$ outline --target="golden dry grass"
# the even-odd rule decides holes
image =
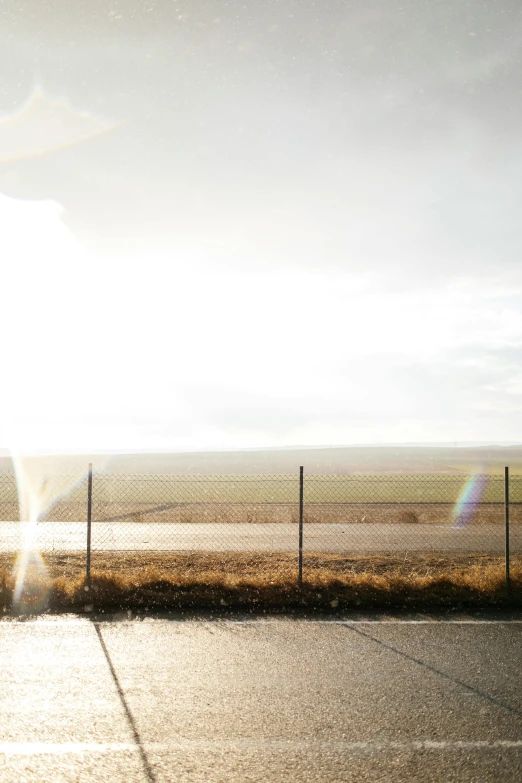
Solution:
[[[488,556],[430,556],[345,558],[333,555],[306,555],[303,586],[297,587],[297,567],[295,555],[217,555],[213,554],[181,555],[134,554],[113,556],[97,555],[93,563],[91,592],[85,590],[84,555],[78,555],[50,558],[47,578],[33,585],[33,592],[26,595],[26,611],[31,612],[36,606],[51,611],[110,611],[125,609],[195,611],[213,610],[224,611],[345,611],[368,608],[391,609],[405,608],[416,609],[451,607],[480,609],[493,606],[514,608],[522,606],[522,558],[513,562],[511,572],[511,591],[506,589],[502,559]],[[0,556],[0,607],[6,615],[11,611],[14,582],[12,556]]]

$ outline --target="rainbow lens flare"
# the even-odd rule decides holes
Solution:
[[[470,476],[463,488],[453,509],[452,515],[453,523],[456,528],[463,528],[468,524],[481,500],[485,488],[488,480],[488,475],[483,473],[476,473]]]

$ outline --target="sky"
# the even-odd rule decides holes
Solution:
[[[405,442],[522,441],[522,274],[519,211],[522,193],[521,90],[522,9],[517,2],[325,1],[209,2],[206,0],[5,2],[0,13],[0,208],[3,381],[0,387],[0,447],[29,450],[186,449]]]

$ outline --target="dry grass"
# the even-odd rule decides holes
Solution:
[[[503,564],[499,558],[484,556],[425,556],[344,558],[336,555],[306,555],[303,587],[298,589],[296,560],[294,555],[239,555],[235,554],[160,555],[155,554],[97,555],[93,564],[91,592],[85,590],[84,555],[55,557],[48,562],[48,577],[34,585],[33,593],[26,596],[26,611],[31,613],[37,607],[53,611],[113,611],[123,609],[195,611],[209,610],[228,611],[343,611],[366,608],[395,609],[401,608],[416,609],[448,607],[520,607],[522,603],[522,557],[512,564],[511,592],[506,590]],[[12,574],[13,558],[5,555],[0,557],[0,607],[6,615],[11,610],[14,583]]]

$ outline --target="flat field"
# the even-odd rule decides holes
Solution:
[[[125,475],[99,473],[93,476],[93,521],[200,522],[297,522],[300,482],[296,475],[219,476]],[[486,523],[503,522],[504,482],[502,475],[495,474],[482,478],[476,474],[474,479],[462,474],[429,474],[387,475],[309,475],[304,480],[304,520],[318,522],[402,522],[441,523],[451,520],[453,507],[461,498],[471,513],[471,522]],[[85,474],[78,476],[55,475],[41,480],[46,496],[50,499],[41,518],[50,521],[83,521],[87,512],[87,480]],[[4,474],[0,479],[0,521],[19,520],[17,488],[14,476]],[[514,475],[509,483],[513,522],[518,521],[522,504],[522,476]]]

